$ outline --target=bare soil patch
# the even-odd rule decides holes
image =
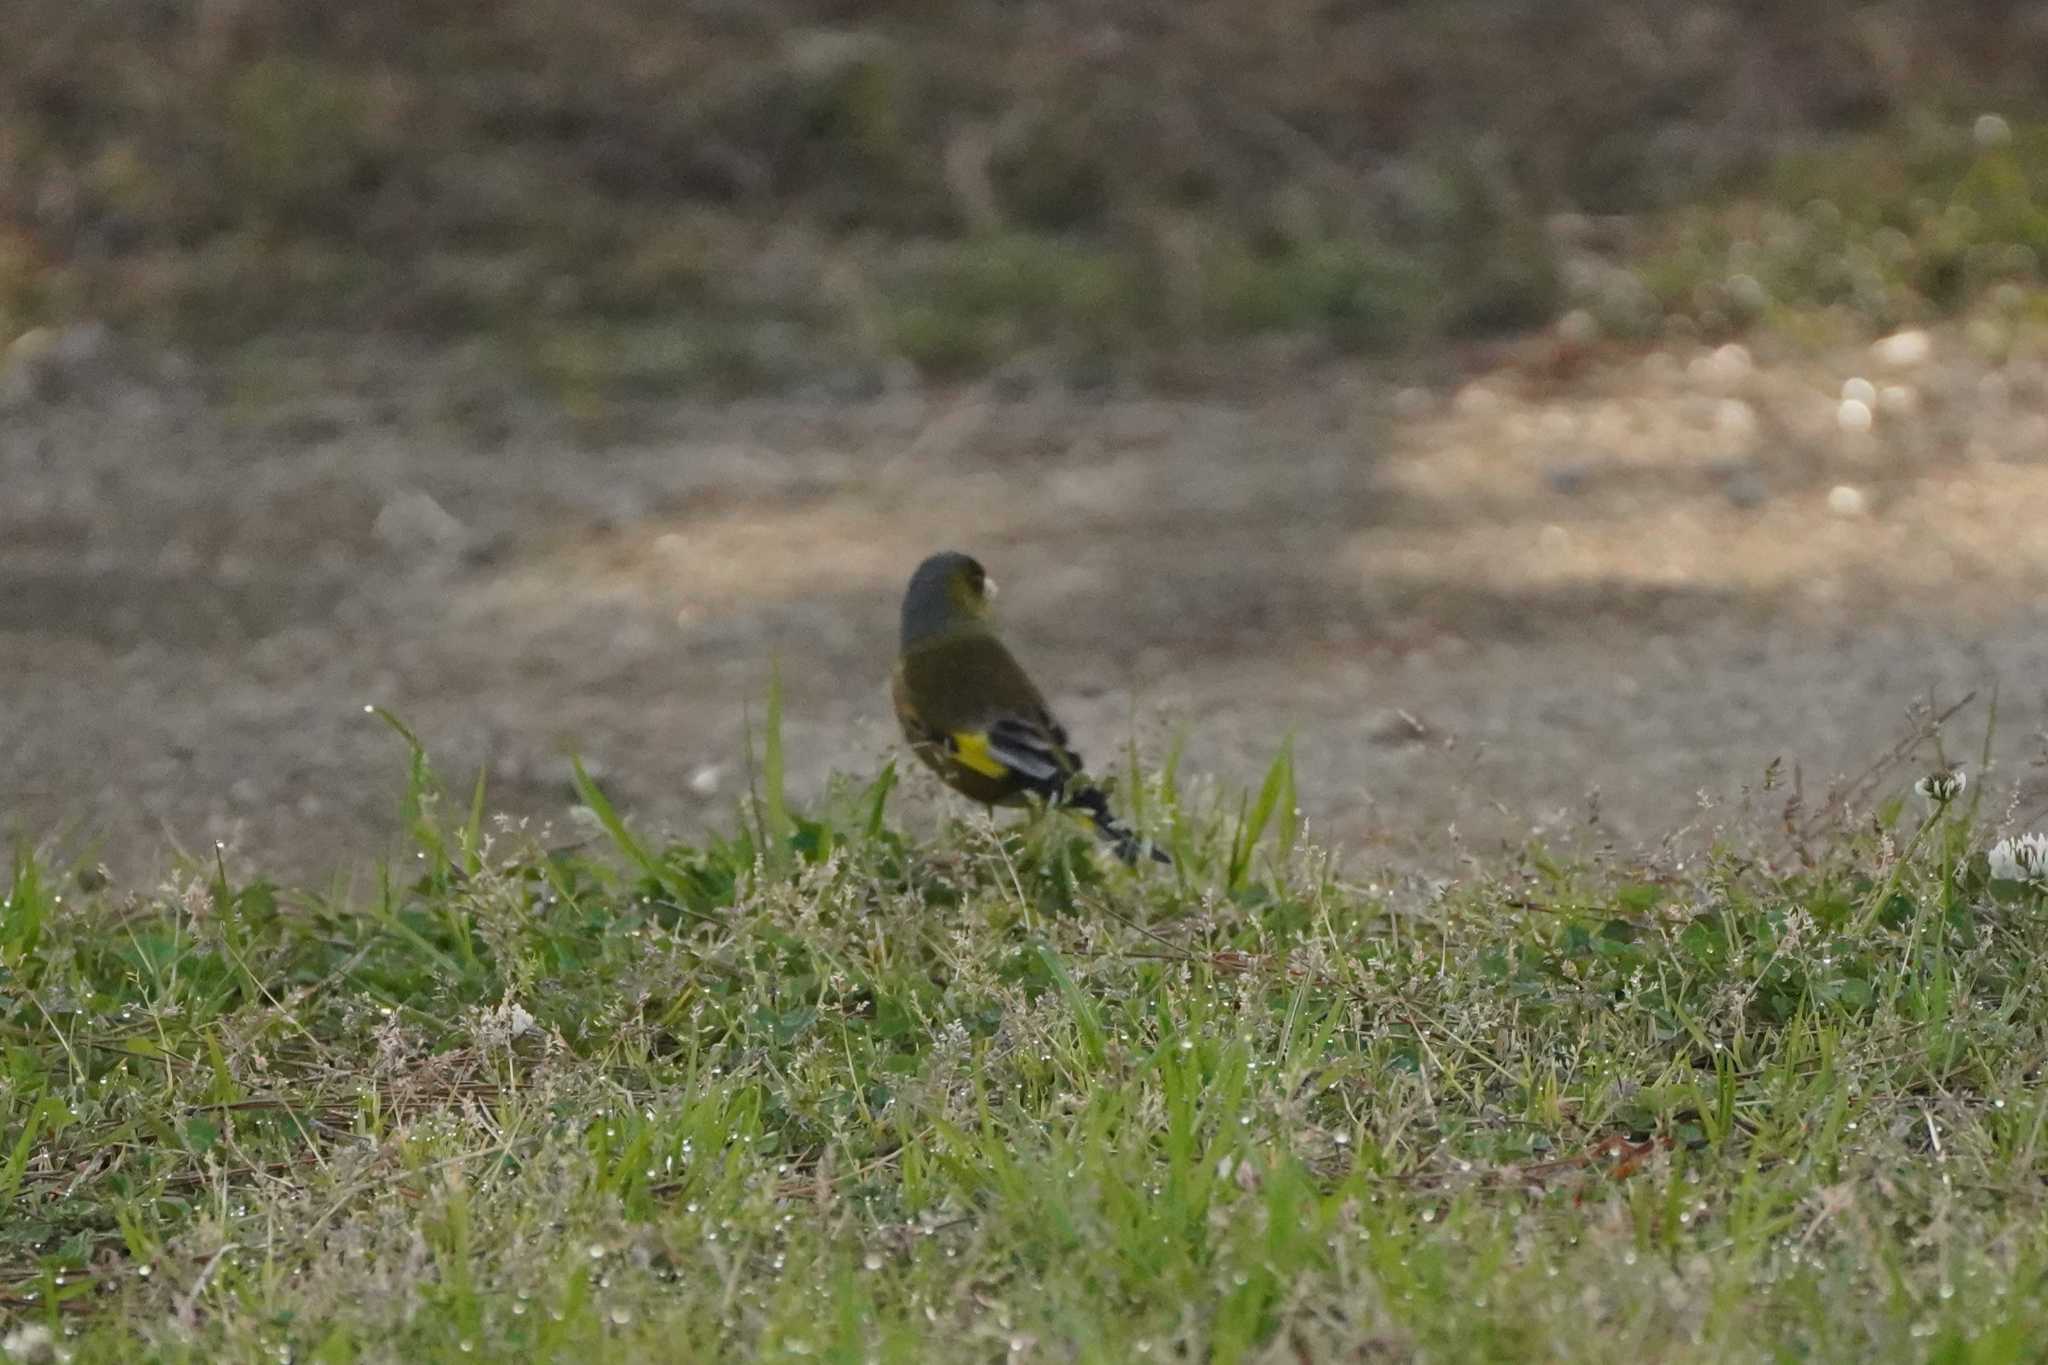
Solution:
[[[435,365],[390,356],[318,404],[248,411],[222,399],[206,377],[103,351],[94,377],[12,405],[0,453],[0,825],[141,871],[164,846],[220,839],[269,868],[314,877],[392,848],[401,753],[364,704],[404,714],[457,782],[487,766],[494,807],[567,827],[566,752],[582,752],[643,824],[682,833],[723,820],[740,791],[745,718],[778,661],[789,692],[789,745],[799,785],[872,768],[895,750],[884,693],[900,579],[932,547],[974,548],[1003,582],[1007,626],[1089,754],[1113,763],[1131,738],[1153,760],[1182,733],[1188,770],[1242,782],[1294,733],[1311,824],[1337,845],[1448,872],[1470,843],[1543,836],[1635,845],[1751,812],[1774,819],[1787,793],[1756,791],[1773,759],[1802,772],[1810,800],[1896,737],[1913,702],[1999,687],[1997,776],[2038,807],[2048,671],[2048,365],[2024,328],[1985,355],[1980,327],[1935,330],[1923,361],[1887,370],[1864,344],[1592,355],[1567,370],[1534,351],[1437,390],[1400,390],[1362,369],[1326,369],[1243,402],[908,388],[859,403],[785,400],[647,409],[633,440],[591,450],[549,411],[507,406],[487,439],[434,416]],[[1844,382],[1862,378],[1877,394],[1869,431],[1842,427]],[[918,809],[951,807],[919,778],[904,797]]]

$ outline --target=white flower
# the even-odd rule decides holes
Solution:
[[[2048,835],[2033,832],[2001,840],[1988,851],[1989,874],[1995,879],[2028,883],[2048,889]]]
[[[1960,767],[1930,774],[1920,779],[1915,785],[1914,792],[1937,808],[1946,806],[1959,797],[1967,787],[1967,775]]]
[[[533,1029],[536,1022],[533,1016],[518,1003],[508,1000],[493,1008],[477,1011],[474,1020],[474,1033],[478,1042],[487,1047],[502,1047]]]

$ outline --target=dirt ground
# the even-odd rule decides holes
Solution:
[[[866,774],[896,749],[884,688],[902,579],[934,547],[973,549],[1002,583],[1006,627],[1086,753],[1116,762],[1131,738],[1152,762],[1183,734],[1185,772],[1254,781],[1285,735],[1294,734],[1314,834],[1366,861],[1454,874],[1465,855],[1530,836],[1634,850],[1736,819],[1775,759],[1814,802],[1905,732],[1911,705],[1981,696],[1949,729],[1948,756],[1976,758],[1996,684],[1995,812],[2037,824],[2048,797],[2048,455],[2048,363],[2025,335],[1985,318],[1891,343],[1605,352],[1534,340],[1471,378],[1405,389],[1362,369],[1323,369],[1249,399],[1082,396],[1015,381],[973,388],[649,407],[599,445],[510,389],[461,393],[450,361],[366,347],[275,358],[282,379],[253,402],[245,378],[147,354],[86,328],[17,351],[0,381],[0,829],[148,880],[171,849],[225,840],[234,854],[288,878],[321,880],[394,851],[404,752],[365,704],[402,714],[459,788],[488,764],[492,808],[570,828],[565,753],[581,752],[643,827],[683,834],[725,821],[742,790],[744,716],[780,660],[794,780],[809,791],[832,770]],[[921,775],[903,788],[906,819],[951,807]],[[1751,816],[1776,821],[1783,789],[1753,796]]]

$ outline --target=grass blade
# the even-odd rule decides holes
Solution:
[[[1298,834],[1298,822],[1292,752],[1292,739],[1290,735],[1270,765],[1257,797],[1246,814],[1241,808],[1237,831],[1233,835],[1231,856],[1228,872],[1228,888],[1234,891],[1241,886],[1250,866],[1252,855],[1277,811],[1282,819],[1279,828],[1284,850],[1291,849]]]
[[[783,736],[782,689],[778,662],[771,669],[764,724],[762,772],[762,824],[768,852],[778,868],[786,858],[794,828],[787,804]]]
[[[612,804],[588,774],[578,756],[571,755],[572,781],[580,800],[592,813],[618,850],[643,872],[665,885],[662,864],[625,823]]]
[[[431,874],[437,879],[445,877],[449,865],[446,844],[434,815],[440,796],[440,786],[423,744],[416,734],[393,713],[379,705],[365,708],[395,731],[406,744],[409,752],[407,789],[402,805],[402,821],[418,849],[425,854]]]
[[[867,807],[863,830],[866,842],[873,843],[883,834],[887,800],[898,778],[895,760],[889,759],[863,795],[863,804]]]
[[[468,817],[461,833],[460,845],[465,873],[473,877],[482,870],[482,827],[485,808],[487,769],[480,765],[473,792]]]

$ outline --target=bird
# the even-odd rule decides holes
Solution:
[[[1085,814],[1121,860],[1134,866],[1142,856],[1170,866],[1172,858],[1115,818],[1101,789],[1086,777],[1082,760],[1031,679],[995,632],[991,611],[997,586],[977,559],[958,551],[944,551],[927,557],[912,574],[902,602],[900,649],[891,679],[894,707],[911,750],[952,789],[989,807],[1024,804],[1031,799]]]

